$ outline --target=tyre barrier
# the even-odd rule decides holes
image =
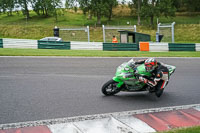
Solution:
[[[200,43],[173,43],[153,42],[140,42],[139,44],[133,43],[112,43],[92,42],[54,42],[37,40],[23,39],[11,39],[3,38],[5,39],[0,39],[0,48],[19,48],[46,49],[65,49],[70,50],[68,49],[77,50],[95,50],[114,51],[147,51],[158,52],[177,51],[200,51]]]
[[[167,51],[200,51],[200,46],[199,44],[189,43],[160,43],[144,42],[140,42],[140,51],[158,51],[162,52]]]
[[[103,50],[106,51],[138,51],[139,49],[139,45],[135,43],[103,43]]]
[[[169,48],[169,51],[196,51],[195,48],[195,44],[185,43],[170,43],[168,44]]]
[[[65,49],[70,50],[71,49],[70,44],[70,42],[66,42],[54,41],[44,41],[38,40],[38,49],[63,49],[67,50]]]
[[[3,39],[0,39],[0,48],[3,48]]]

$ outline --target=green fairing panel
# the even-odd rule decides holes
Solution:
[[[119,82],[117,86],[117,87],[121,87],[124,83],[124,82],[129,85],[133,85],[142,87],[143,85],[144,87],[144,84],[138,81],[135,76],[134,73],[133,67],[134,69],[135,67],[135,65],[131,62],[126,62],[122,64],[121,64],[117,69],[115,76],[114,78],[113,76],[113,80],[117,82]],[[137,71],[139,72],[138,74],[149,76],[151,76],[151,74],[147,72],[146,71],[144,65],[141,65],[137,67]]]
[[[113,80],[117,82],[118,82],[117,87],[119,88],[125,83],[117,77],[113,77]]]
[[[147,76],[151,76],[151,73],[146,71],[144,64],[141,65],[137,67],[138,74]]]
[[[175,71],[176,67],[171,65],[163,64],[168,68],[170,75]]]

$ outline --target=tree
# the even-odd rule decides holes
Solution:
[[[141,8],[141,16],[145,18],[150,18],[150,25],[154,26],[153,25],[154,23],[154,19],[155,15],[156,17],[160,17],[160,15],[164,15],[166,17],[170,16],[174,16],[175,14],[176,9],[175,8],[172,4],[172,0],[143,0]]]
[[[178,12],[179,10],[183,5],[183,0],[173,0],[172,3],[172,4],[177,10]]]
[[[97,17],[97,25],[98,23],[100,26],[101,23],[102,14],[103,16],[105,14],[107,10],[106,3],[107,0],[91,0],[92,9],[92,13],[94,13]]]
[[[93,15],[92,10],[91,0],[78,0],[79,6],[80,4],[80,9],[82,10],[84,15],[86,15],[88,12],[88,17],[91,21]]]
[[[60,0],[33,0],[32,5],[34,11],[39,15],[42,13],[43,16],[48,17],[49,15],[53,15],[55,18],[57,22],[57,8],[60,8],[62,4]]]
[[[188,10],[192,12],[199,12],[200,10],[200,0],[185,0],[185,3]]]
[[[117,6],[117,0],[66,0],[66,5],[65,3],[66,8],[71,8],[78,7],[78,5],[85,15],[86,15],[87,12],[91,18],[92,15],[95,15],[97,18],[97,24],[101,24],[101,20],[102,16],[106,16],[111,20],[112,15],[112,11],[113,7]]]
[[[132,2],[129,2],[129,6],[131,9],[132,13],[134,13],[136,9],[136,13],[138,17],[138,21],[137,24],[140,25],[141,23],[141,16],[140,18],[141,14],[140,16],[141,12],[141,7],[142,1],[140,0],[132,0]]]
[[[108,16],[107,14],[108,18],[109,22],[110,21],[112,17],[112,12],[113,8],[117,6],[118,5],[118,1],[116,0],[107,0],[105,4],[107,5],[108,12]]]
[[[61,0],[53,0],[53,15],[55,18],[57,23],[57,8],[61,8],[62,3]]]
[[[88,12],[91,17],[90,11],[92,7],[91,4],[91,0],[78,0],[79,6],[80,4],[80,8],[83,12],[85,16],[87,12]]]
[[[1,10],[5,13],[7,10],[7,15],[10,16],[12,15],[12,11],[13,11],[15,5],[15,1],[13,0],[0,0],[0,12]]]
[[[78,4],[78,0],[66,0],[65,4],[65,8],[70,9],[74,9],[75,12],[77,12]]]
[[[41,15],[41,11],[42,12],[44,16],[44,9],[42,5],[42,1],[40,0],[33,0],[32,3],[32,7],[34,12],[35,11],[37,15]]]
[[[51,14],[53,14],[55,9],[54,5],[54,1],[52,0],[42,0],[42,5],[41,3],[43,11],[45,16],[47,17]]]
[[[137,10],[138,14],[137,12],[138,16],[138,24],[139,26],[141,22],[140,17],[141,4],[141,0],[138,0],[138,5]]]
[[[28,3],[31,3],[32,0],[16,0],[16,1],[22,8],[23,13],[26,17],[28,20],[30,17],[30,16],[28,8]]]

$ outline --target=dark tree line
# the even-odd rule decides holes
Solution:
[[[97,24],[101,24],[101,20],[102,16],[105,16],[109,19],[107,20],[111,20],[112,16],[112,9],[118,5],[118,1],[116,0],[66,0],[66,7],[68,8],[72,8],[76,10],[78,8],[80,8],[86,16],[86,14],[88,14],[90,19],[93,17],[91,16],[96,16],[97,18]]]
[[[146,19],[150,20],[150,24],[153,25],[155,16],[156,17],[163,16],[167,17],[170,16],[174,16],[176,11],[200,12],[200,0],[132,0],[132,1],[128,3],[129,7],[135,15],[136,13],[138,17],[138,25],[140,25],[141,21],[142,20]],[[20,8],[23,13],[26,16],[27,20],[30,16],[28,7],[31,6],[33,10],[34,11],[39,15],[46,16],[53,15],[56,19],[57,21],[57,10],[61,8],[63,6],[61,0],[0,0],[0,13],[6,13],[10,16],[15,8]],[[101,24],[101,19],[103,16],[108,18],[108,20],[112,20],[113,11],[112,13],[113,8],[117,6],[120,2],[117,0],[65,0],[65,7],[69,9],[73,9],[76,11],[80,8],[86,16],[87,14],[90,19],[94,16],[97,18],[97,24]],[[122,0],[122,4],[126,2],[126,0]]]
[[[154,23],[154,19],[155,17],[159,18],[161,15],[166,17],[171,16],[175,16],[175,11],[179,11],[200,12],[200,0],[133,0],[127,4],[129,5],[129,6],[134,13],[135,14],[137,14],[138,18],[138,24],[139,26],[141,22],[141,18],[144,19],[148,19],[150,20],[150,24],[153,25]],[[90,17],[95,16],[97,17],[97,24],[101,24],[101,20],[102,16],[104,16],[108,17],[108,20],[111,20],[112,16],[112,9],[118,5],[119,4],[119,0],[66,0],[66,7],[75,9],[80,8],[83,12],[84,14],[88,13]],[[122,0],[122,4],[126,2],[126,0]]]
[[[12,15],[13,10],[16,8],[20,8],[23,14],[28,18],[30,17],[29,12],[29,11],[28,7],[31,6],[33,10],[34,11],[39,15],[47,16],[52,15],[56,17],[57,16],[56,9],[56,8],[60,8],[62,5],[62,4],[61,0],[0,0],[0,12],[7,13],[8,15]]]
[[[131,0],[133,1],[129,2],[129,6],[131,9],[133,13],[137,14],[138,18],[138,24],[139,26],[141,21],[141,17],[144,19],[150,19],[150,24],[153,25],[154,21],[154,17],[158,17],[158,18],[162,15],[166,17],[171,16],[175,16],[175,12],[177,11],[194,12],[200,12],[200,0]]]

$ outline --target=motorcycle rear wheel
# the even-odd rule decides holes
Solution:
[[[112,79],[110,80],[103,85],[102,88],[102,93],[107,96],[109,96],[117,94],[119,91],[120,93],[120,90],[122,89],[118,88],[117,87],[118,82],[117,82]]]

